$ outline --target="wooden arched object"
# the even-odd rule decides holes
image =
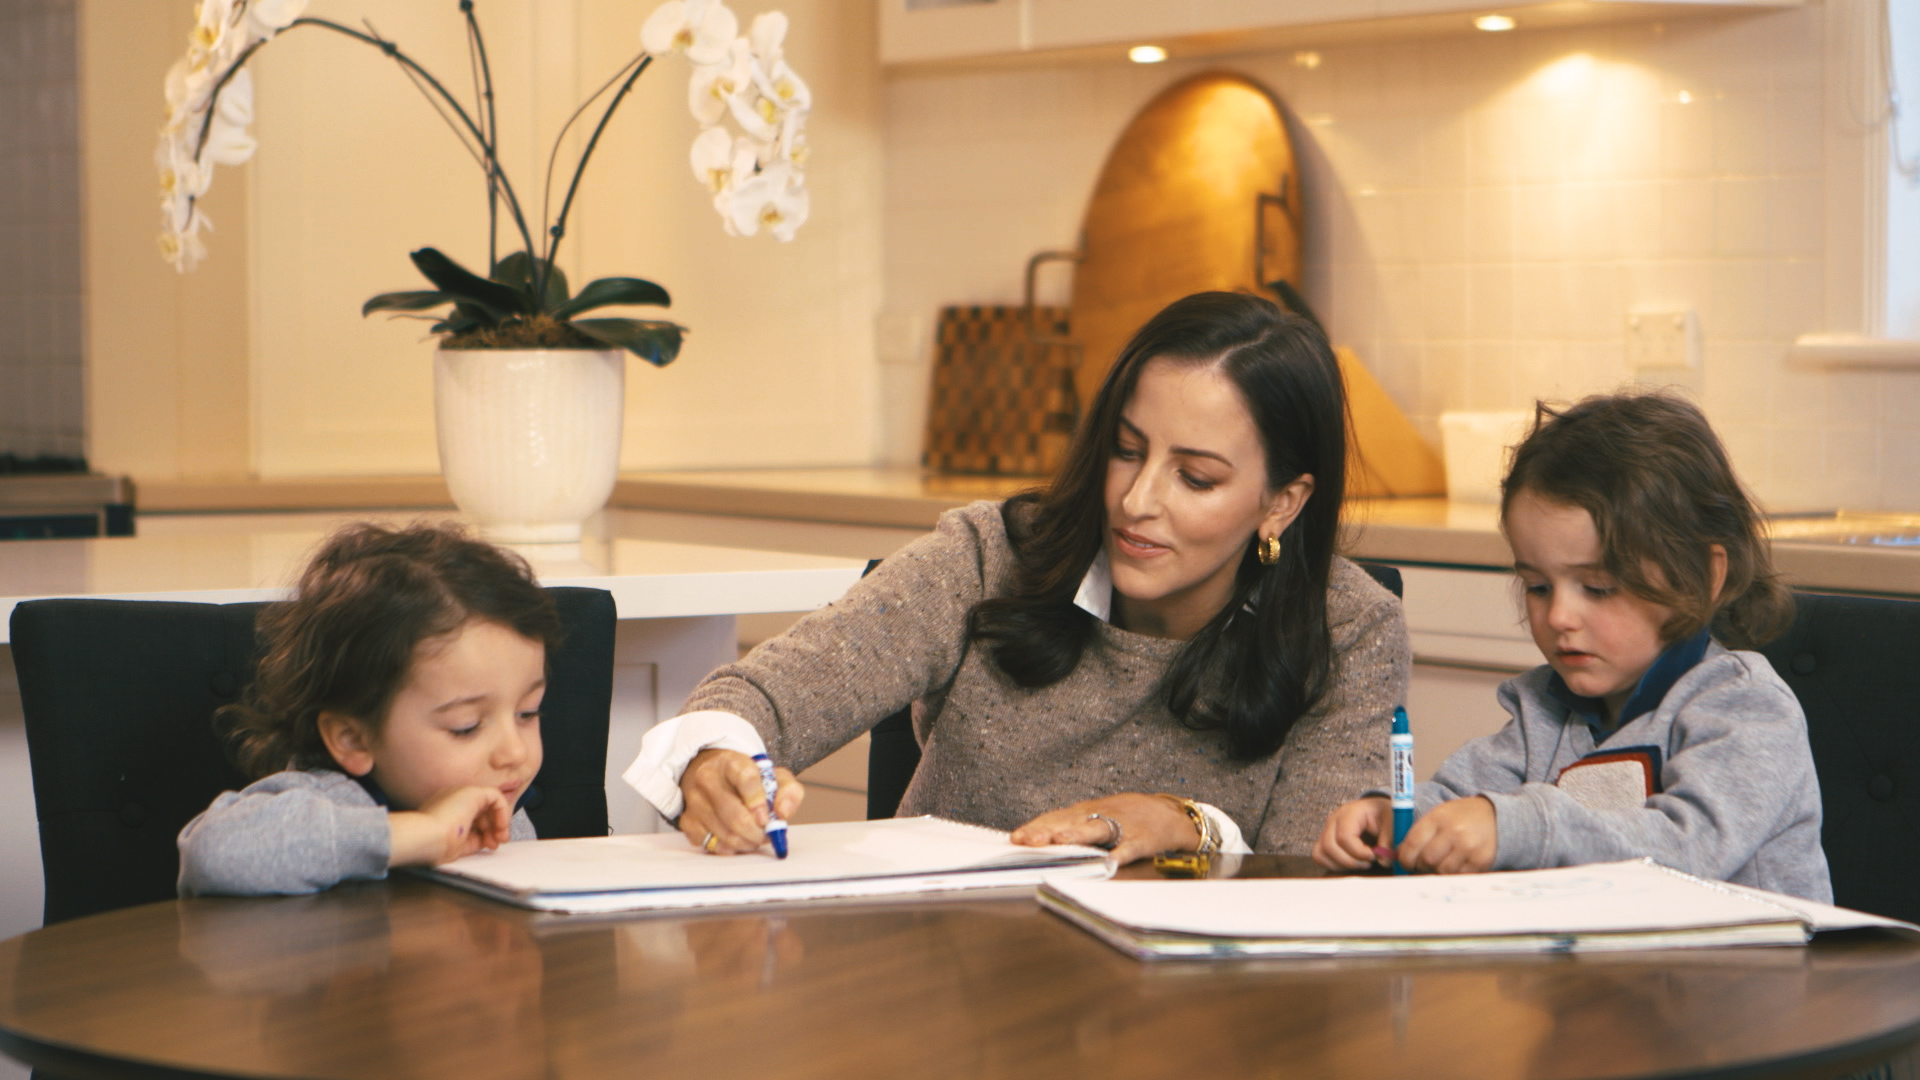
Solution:
[[[1084,258],[1075,273],[1071,317],[1072,335],[1084,346],[1075,386],[1083,402],[1090,402],[1110,365],[1133,332],[1170,301],[1207,290],[1256,290],[1264,283],[1255,279],[1256,210],[1263,210],[1276,228],[1269,240],[1268,272],[1298,284],[1300,248],[1296,214],[1259,204],[1261,196],[1276,196],[1290,208],[1297,202],[1298,180],[1294,155],[1277,102],[1263,88],[1242,76],[1219,72],[1196,75],[1165,89],[1135,116],[1111,150],[1086,211],[1082,229]]]
[[[1190,77],[1161,92],[1134,117],[1109,154],[1088,206],[1082,229],[1083,258],[1076,272],[1071,313],[1072,336],[1083,346],[1074,381],[1081,402],[1089,404],[1122,346],[1147,319],[1176,298],[1207,290],[1248,291],[1279,300],[1270,284],[1282,280],[1297,289],[1301,283],[1302,214],[1296,161],[1279,104],[1262,86],[1240,75],[1213,71]],[[1439,494],[1445,490],[1440,460],[1355,356],[1340,351],[1356,428],[1348,489],[1351,495]]]

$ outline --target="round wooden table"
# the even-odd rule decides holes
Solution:
[[[1040,909],[1030,898],[939,898],[899,904],[819,905],[610,920],[536,915],[406,877],[299,898],[163,902],[55,925],[0,943],[0,1050],[68,1077],[535,1078],[1047,1078],[1502,1078],[1830,1076],[1868,1065],[1920,1040],[1920,944],[1869,934],[1822,940],[1810,947],[1497,958],[1139,964]]]

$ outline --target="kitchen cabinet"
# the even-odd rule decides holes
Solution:
[[[1496,731],[1508,719],[1494,696],[1501,681],[1543,662],[1523,620],[1514,576],[1510,570],[1402,565],[1404,612],[1414,661],[1406,704],[1416,738],[1415,773],[1423,781],[1451,753],[1467,740]]]
[[[1448,0],[976,0],[874,0],[879,6],[881,63],[888,65],[979,65],[1121,58],[1130,45],[1150,43],[1165,47],[1176,57],[1368,39],[1474,32],[1472,18],[1489,13],[1510,14],[1522,29],[1702,15],[1732,11],[1802,6],[1808,0],[1589,0],[1583,3],[1537,0],[1502,5]]]

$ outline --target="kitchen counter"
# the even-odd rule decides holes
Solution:
[[[1795,588],[1902,596],[1920,596],[1920,515],[1842,512],[1835,514],[1785,515],[1770,521],[1776,567]],[[1354,501],[1348,512],[1351,552],[1358,557],[1383,561],[1481,568],[1505,568],[1512,556],[1499,529],[1496,505],[1459,503],[1439,498]]]
[[[609,504],[613,508],[929,529],[944,510],[976,499],[1004,497],[1039,483],[1037,478],[930,475],[916,468],[846,468],[630,472],[621,475]],[[1773,521],[1776,564],[1797,588],[1920,597],[1920,515],[1842,513],[1835,515],[1789,515]],[[1512,558],[1498,529],[1496,507],[1434,498],[1353,500],[1348,511],[1348,552],[1358,558],[1459,568],[1505,569]],[[445,487],[437,477],[374,477],[310,480],[191,483],[142,482],[141,512],[445,506]]]
[[[16,603],[38,598],[85,597],[227,603],[280,599],[334,521],[290,522],[284,516],[235,516],[236,532],[169,536],[178,530],[154,528],[136,537],[15,541],[0,548],[0,641],[8,642],[7,619]],[[837,598],[865,567],[861,560],[609,536],[572,544],[518,546],[545,585],[601,588],[612,593],[621,620],[651,620],[810,610]]]

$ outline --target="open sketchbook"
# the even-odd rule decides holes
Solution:
[[[1642,860],[1566,868],[1473,875],[1181,881],[1052,881],[1041,888],[1042,905],[1141,960],[1449,953],[1562,952],[1805,944],[1816,931],[1879,927],[1920,936],[1920,926],[1787,896],[1701,879]]]
[[[633,911],[1038,885],[1044,876],[1107,877],[1113,870],[1104,850],[1080,846],[1020,847],[1009,842],[1004,832],[927,817],[792,826],[789,830],[790,857],[780,861],[768,851],[725,857],[705,855],[678,833],[666,833],[516,842],[421,872],[423,876],[523,907],[565,913]]]

